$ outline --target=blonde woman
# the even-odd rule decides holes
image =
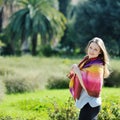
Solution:
[[[108,67],[109,63],[109,59],[108,54],[105,47],[103,40],[100,38],[96,37],[89,41],[89,42],[86,48],[86,54],[87,54],[84,59],[83,59],[79,65],[75,64],[72,65],[72,69],[71,70],[77,75],[78,79],[79,82],[82,89],[80,93],[79,98],[77,98],[75,99],[76,103],[76,107],[80,109],[79,120],[97,120],[98,113],[100,112],[101,104],[101,97],[100,95],[103,83],[103,79],[109,76],[110,73]]]

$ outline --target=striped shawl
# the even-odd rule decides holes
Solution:
[[[80,69],[83,83],[86,89],[88,94],[91,96],[95,97],[99,97],[100,95],[101,90],[103,83],[103,69],[104,63],[100,58],[88,59],[88,57],[85,57],[80,63],[78,66]],[[82,89],[82,87],[76,74],[75,75],[73,71],[70,71],[69,75],[68,76],[70,79],[69,85],[70,91],[72,95],[74,98],[75,99],[79,99]]]

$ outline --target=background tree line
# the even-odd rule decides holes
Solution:
[[[89,40],[96,36],[101,37],[104,41],[110,54],[116,56],[120,56],[120,32],[119,34],[120,28],[120,16],[119,18],[120,10],[120,0],[112,1],[114,0],[64,0],[66,1],[60,0],[18,0],[20,1],[14,0],[5,0],[0,2],[1,5],[0,10],[0,40],[6,45],[3,50],[3,53],[19,53],[21,50],[26,51],[30,51],[34,55],[43,53],[46,55],[50,55],[55,53],[60,54],[76,54],[84,54],[84,48]],[[11,16],[7,25],[7,26],[3,28],[3,19],[4,9],[7,4],[11,11]],[[18,9],[13,12],[13,7],[14,9],[16,5]]]

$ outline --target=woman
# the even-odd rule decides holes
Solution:
[[[100,96],[101,90],[103,83],[103,79],[109,76],[110,73],[108,69],[109,60],[108,56],[103,40],[97,37],[96,37],[89,41],[89,42],[87,46],[86,51],[87,55],[86,56],[81,62],[79,65],[73,64],[72,66],[72,70],[78,78],[78,80],[82,89],[80,95],[80,97],[75,99],[76,103],[76,107],[80,109],[79,120],[97,120],[98,113],[100,112],[101,102],[101,98]]]

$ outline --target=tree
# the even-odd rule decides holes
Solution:
[[[15,40],[21,40],[21,44],[29,38],[31,39],[32,50],[32,54],[34,55],[36,54],[37,38],[39,34],[41,37],[41,43],[42,45],[49,44],[55,38],[61,39],[60,38],[64,33],[65,26],[66,20],[64,16],[57,10],[51,6],[50,1],[44,0],[19,0],[20,5],[21,3],[22,8],[13,14],[10,20],[10,22],[8,26],[7,27],[7,32],[12,39],[12,41]]]
[[[61,42],[60,40],[60,45],[59,45],[63,50],[64,48],[64,53],[68,55],[68,54],[72,55],[70,54],[77,54],[75,53],[76,49],[76,46],[78,46],[78,41],[75,41],[76,39],[77,34],[75,29],[76,13],[76,7],[77,3],[75,4],[74,5],[73,0],[67,0],[65,6],[62,2],[62,0],[60,0],[61,2],[61,7],[63,6],[65,7],[61,8],[61,12],[62,10],[65,15],[66,15],[67,19],[67,23],[65,32],[64,37],[63,35]],[[77,48],[77,53],[79,53],[79,51]]]
[[[2,20],[3,12],[3,7],[0,7],[0,34],[2,31],[2,24],[3,18]]]
[[[67,9],[71,1],[72,0],[58,0],[59,2],[59,9],[66,17],[67,15]]]
[[[0,0],[0,34],[2,32],[2,28],[3,20],[3,2],[4,1]]]
[[[105,43],[109,49],[108,49],[111,54],[118,55],[118,53],[120,57],[120,37],[119,39],[120,33],[119,34],[120,28],[120,16],[119,18],[120,12],[120,1],[118,0],[117,0],[113,2],[113,0],[91,0],[78,5],[77,14],[77,16],[75,26],[76,31],[78,34],[78,38],[80,42],[80,46],[82,49],[82,45],[84,47],[87,42],[87,41],[96,36],[103,38],[103,39],[105,42]]]

